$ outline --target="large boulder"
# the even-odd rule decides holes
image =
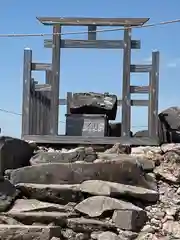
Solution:
[[[164,141],[162,142],[167,142],[172,143],[170,142],[179,143],[180,141],[180,108],[176,106],[172,107],[171,107],[164,110],[160,113],[159,114],[160,125],[159,129],[161,129],[161,135],[165,136],[164,137]]]
[[[34,150],[32,146],[27,142],[20,139],[3,136],[1,137],[0,138],[0,174],[3,175],[6,169],[14,169],[22,167],[27,166],[29,165],[29,161],[32,155]]]
[[[9,209],[19,194],[19,191],[7,180],[1,177],[0,182],[0,212],[3,212]]]
[[[111,95],[107,93],[103,94],[99,93],[88,92],[90,93],[74,93],[72,99],[70,106],[70,113],[75,114],[102,114],[107,115],[109,120],[115,120],[117,111],[117,96],[115,95]]]

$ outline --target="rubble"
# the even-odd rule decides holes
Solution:
[[[0,177],[0,235],[2,240],[15,240],[19,238],[23,235],[24,239],[29,240],[36,239],[41,240],[94,240],[159,240],[180,239],[180,144],[164,144],[159,147],[133,147],[130,149],[124,148],[118,144],[104,152],[97,152],[92,148],[79,147],[73,150],[38,147],[31,143],[25,143],[30,145],[28,149],[34,149],[27,162],[27,152],[24,151],[25,162],[23,166],[18,164],[8,168],[5,168],[5,175]],[[6,161],[2,156],[0,165]],[[22,162],[22,154],[22,149],[20,154]]]

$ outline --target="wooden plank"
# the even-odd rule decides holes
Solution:
[[[58,25],[56,24],[64,25],[69,26],[67,25],[74,26],[86,26],[90,25],[103,26],[137,26],[142,25],[148,21],[150,19],[148,18],[93,18],[75,17],[37,17],[38,21],[45,25]]]
[[[31,72],[32,54],[32,50],[30,49],[25,49],[24,51],[24,55],[23,72],[23,90],[22,109],[22,129],[21,134],[22,136],[25,135],[31,134],[31,124],[30,117],[32,104],[31,106]]]
[[[52,59],[51,86],[52,88],[51,103],[50,130],[50,134],[55,135],[59,134],[58,133],[58,122],[60,121],[59,116],[59,105],[58,105],[60,82],[60,46],[61,42],[60,37],[57,33],[60,33],[61,31],[61,27],[56,25],[56,26],[53,27],[53,45],[54,47],[52,49]]]
[[[131,119],[131,103],[130,84],[130,73],[131,55],[131,29],[125,29],[124,32],[124,42],[123,61],[123,78],[122,97],[122,119],[121,132],[122,136],[130,137]]]
[[[49,135],[50,133],[50,121],[49,121],[51,117],[50,118],[51,114],[51,97],[53,93],[51,92],[53,91],[49,91],[45,93],[48,100],[46,108],[46,112],[45,115],[46,115],[45,119],[44,130],[45,134]],[[46,73],[45,78],[46,76],[46,82],[45,80],[46,84],[47,84],[51,86],[51,80],[52,74],[50,70],[47,70]]]
[[[61,40],[61,48],[85,48],[89,49],[93,48],[104,49],[123,49],[124,47],[124,41],[122,40],[78,40],[64,39],[66,40]],[[132,40],[131,43],[131,48],[134,49],[140,49],[140,40]],[[47,48],[52,48],[53,44],[52,45],[52,40],[46,39],[44,41],[44,47]]]
[[[145,64],[147,65],[143,64],[145,65],[141,64],[142,65],[138,64],[131,64],[130,69],[131,72],[136,72],[141,73],[150,72],[152,68],[152,65],[150,64]]]
[[[144,106],[144,107],[149,105],[149,100],[135,100],[131,99],[131,106]],[[67,105],[67,99],[59,99],[59,105]],[[118,100],[118,106],[122,106],[122,100]]]
[[[53,90],[51,88],[51,85],[47,84],[36,84],[35,87],[35,91],[41,91],[42,92],[49,91]]]
[[[32,63],[31,66],[31,70],[38,71],[42,71],[51,70],[51,64],[47,63]]]
[[[96,28],[98,28],[94,25],[90,25],[89,27],[88,25],[88,40],[92,40],[90,41],[95,40],[96,40],[96,34],[97,36],[96,32]]]
[[[155,138],[159,137],[158,136],[158,104],[159,86],[159,53],[158,51],[152,53],[152,70],[150,74],[150,86],[149,99],[148,124],[149,136]]]
[[[130,92],[133,94],[145,94],[149,93],[149,86],[130,86]]]
[[[155,139],[147,137],[139,137],[141,138],[133,137],[95,137],[87,136],[89,137],[75,136],[66,136],[60,135],[56,136],[48,135],[44,136],[40,135],[26,135],[22,138],[25,140],[35,141],[37,143],[55,144],[70,145],[84,145],[88,144],[89,145],[93,144],[98,145],[113,145],[119,142],[123,145],[127,145],[144,146],[155,146],[159,145],[159,142]]]

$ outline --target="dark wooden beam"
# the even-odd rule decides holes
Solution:
[[[61,40],[61,48],[88,48],[109,49],[123,49],[124,47],[124,41],[122,40],[72,40],[69,39],[65,40]],[[140,49],[140,40],[132,40],[131,43],[131,48],[134,49]],[[44,42],[44,47],[47,48],[52,48],[53,44],[52,45],[52,40],[45,39]]]
[[[97,35],[96,33],[96,28],[98,28],[94,25],[90,25],[89,27],[88,25],[88,40],[96,40],[96,36],[97,38],[96,34]]]
[[[130,82],[130,75],[131,57],[131,29],[125,29],[124,32],[124,41],[123,60],[123,74],[122,93],[122,120],[121,131],[122,135],[121,136],[129,137],[130,136],[131,120],[131,101]]]
[[[130,92],[133,94],[145,94],[149,93],[149,86],[130,86]]]
[[[50,70],[51,70],[52,65],[48,63],[32,63],[31,66],[31,70],[38,71],[42,71],[45,70],[43,71]]]
[[[131,72],[136,72],[141,73],[150,72],[152,68],[152,65],[150,64],[145,64],[147,65],[143,64],[131,64],[130,69]]]
[[[67,25],[74,26],[87,26],[91,25],[102,26],[138,26],[142,25],[148,21],[150,19],[148,18],[87,18],[79,17],[81,18],[73,17],[37,17],[37,20],[41,22],[42,24],[47,25],[56,25],[58,24],[62,26],[63,25],[69,26]]]

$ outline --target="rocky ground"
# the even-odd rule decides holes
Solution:
[[[38,147],[33,143],[26,143],[21,140],[4,137],[0,139],[0,170],[1,174],[0,183],[0,239],[5,240],[91,240],[158,240],[180,239],[180,144],[167,144],[160,147],[138,147],[134,148],[126,147],[117,144],[104,152],[99,152],[91,147],[81,147],[70,150],[63,149],[57,150],[50,148]]]

